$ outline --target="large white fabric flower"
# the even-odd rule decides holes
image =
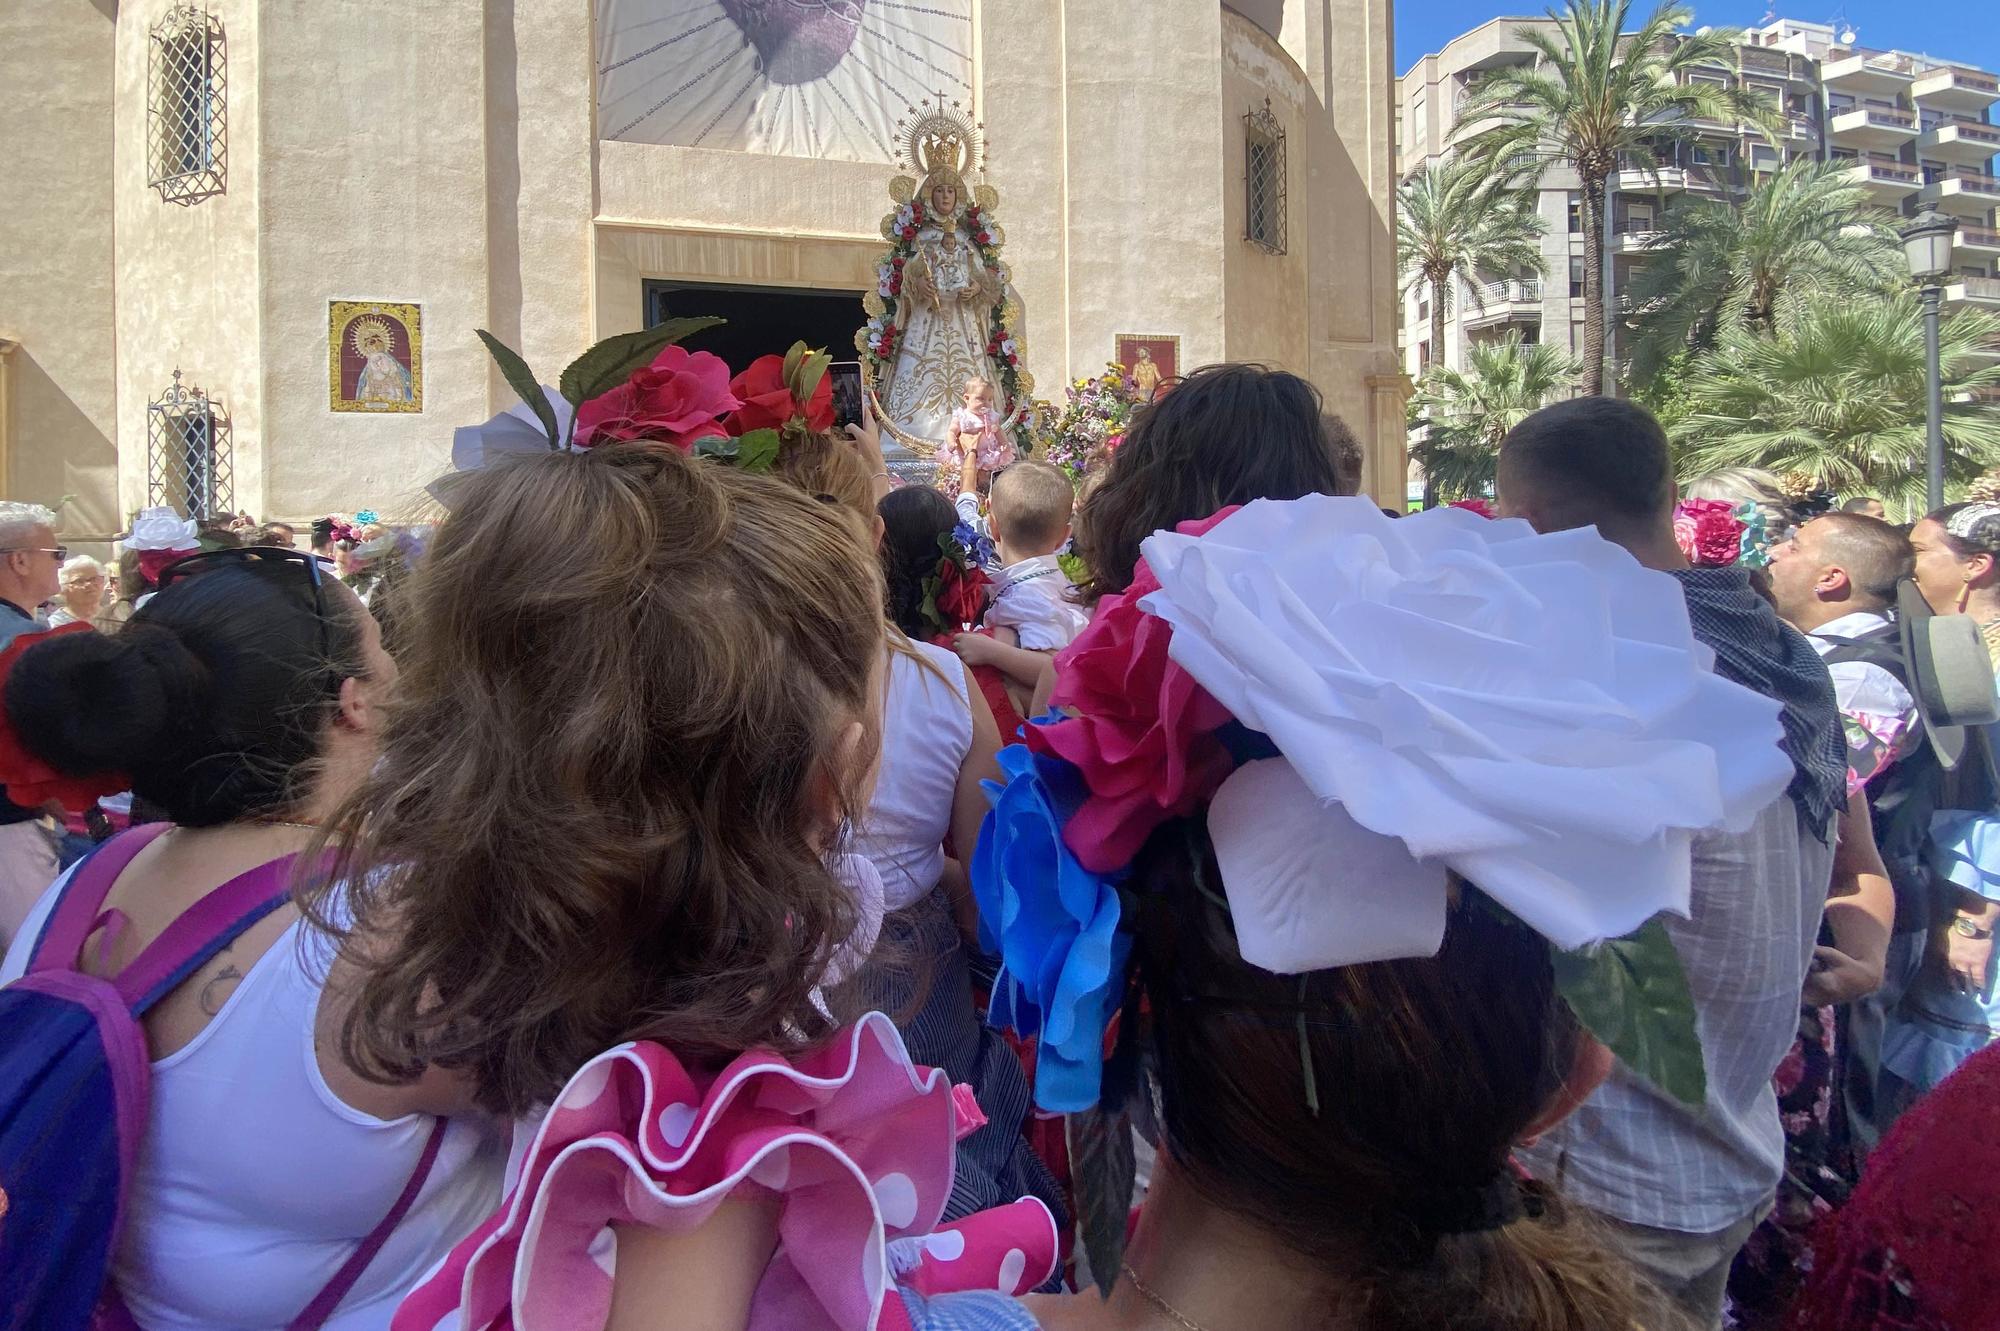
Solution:
[[[1447,869],[1460,873],[1560,948],[1626,935],[1661,910],[1688,911],[1692,833],[1719,827],[1740,830],[1785,789],[1793,770],[1780,745],[1779,704],[1712,674],[1712,653],[1695,641],[1678,584],[1587,529],[1539,536],[1527,525],[1445,508],[1392,522],[1365,498],[1312,497],[1251,503],[1199,538],[1160,531],[1142,549],[1162,587],[1140,603],[1175,626],[1170,655],[1247,727],[1271,738],[1284,760],[1246,763],[1217,793],[1208,822],[1246,960],[1284,973],[1434,952],[1442,939]]]
[[[170,506],[158,506],[141,509],[135,517],[129,535],[122,543],[125,548],[136,550],[192,550],[198,547],[198,525],[193,519],[183,519]]]
[[[478,470],[507,454],[548,452],[551,446],[547,429],[530,405],[518,401],[482,424],[455,428],[453,435],[452,457],[454,469],[461,472]],[[544,385],[540,389],[556,419],[559,438],[568,438],[574,410],[559,392]]]

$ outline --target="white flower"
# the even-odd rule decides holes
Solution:
[[[182,519],[171,507],[159,506],[141,509],[132,523],[130,536],[122,543],[125,548],[139,550],[192,550],[198,548],[198,524],[190,519]]]
[[[1434,952],[1442,936],[1446,868],[1457,871],[1563,949],[1626,934],[1660,911],[1687,912],[1693,832],[1745,825],[1790,782],[1776,702],[1713,675],[1711,653],[1694,640],[1679,585],[1587,529],[1539,536],[1527,525],[1445,508],[1391,522],[1367,499],[1312,496],[1290,502],[1256,500],[1200,538],[1157,532],[1141,548],[1162,586],[1141,604],[1176,625],[1171,655],[1245,725],[1273,740],[1284,760],[1246,763],[1222,786],[1209,823],[1246,959],[1285,972]]]

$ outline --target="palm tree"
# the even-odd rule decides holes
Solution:
[[[1809,299],[1819,295],[1883,295],[1903,284],[1904,262],[1891,215],[1872,205],[1868,192],[1841,164],[1802,158],[1787,164],[1752,190],[1740,207],[1689,195],[1676,200],[1667,210],[1649,250],[1654,255],[1627,288],[1635,312],[1634,379],[1648,383],[1666,358],[1685,348],[1710,348],[1721,330],[1739,326],[1768,334]]]
[[[1693,19],[1690,8],[1668,0],[1626,36],[1631,0],[1565,0],[1565,8],[1548,10],[1555,32],[1522,26],[1515,34],[1541,57],[1533,66],[1505,66],[1487,75],[1468,96],[1457,125],[1469,155],[1509,174],[1539,173],[1551,166],[1570,168],[1578,175],[1585,274],[1583,392],[1596,395],[1604,390],[1606,307],[1602,286],[1603,232],[1608,179],[1624,159],[1658,179],[1661,152],[1694,137],[1690,120],[1747,121],[1774,138],[1778,119],[1775,105],[1759,94],[1686,77],[1700,64],[1734,62],[1735,31],[1718,29],[1675,35]]]
[[[1906,291],[1889,298],[1820,297],[1809,300],[1767,336],[1740,324],[1723,329],[1714,350],[1695,357],[1684,387],[1685,411],[1673,430],[1681,474],[1700,474],[1736,465],[1803,474],[1818,490],[1921,501],[1926,475],[1925,357],[1921,313],[1915,296]],[[2000,320],[1985,312],[1963,311],[1945,319],[1941,332],[1947,482],[1967,484],[2000,459]]]
[[[1434,367],[1412,400],[1412,407],[1424,417],[1425,436],[1411,448],[1411,457],[1425,472],[1427,508],[1441,499],[1468,497],[1490,491],[1499,445],[1509,430],[1530,414],[1573,387],[1580,367],[1554,344],[1523,344],[1519,333],[1510,333],[1502,340],[1470,343],[1465,368]]]
[[[1486,167],[1460,157],[1427,161],[1397,190],[1397,247],[1405,294],[1427,284],[1430,297],[1430,346],[1434,365],[1445,365],[1445,323],[1456,278],[1465,285],[1475,308],[1484,308],[1481,274],[1544,273],[1544,263],[1537,243],[1546,226],[1534,211],[1534,195]]]

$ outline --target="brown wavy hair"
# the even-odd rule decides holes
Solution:
[[[667,447],[636,444],[517,458],[465,478],[408,593],[412,628],[377,770],[329,825],[350,915],[342,950],[364,974],[342,1032],[343,1055],[362,1075],[399,1082],[432,1065],[465,1073],[483,1107],[516,1116],[548,1102],[583,1061],[625,1039],[655,1039],[692,1061],[720,1061],[750,1047],[798,1050],[831,1030],[810,996],[854,922],[851,896],[827,868],[828,825],[852,807],[862,773],[841,770],[840,737],[857,718],[872,728],[851,766],[863,766],[877,740],[870,689],[883,647],[881,576],[873,554],[844,513],[774,479],[689,459]],[[322,925],[335,915],[322,891],[306,905]]]
[[[1130,881],[1138,895],[1135,958],[1151,1010],[1164,1150],[1187,1181],[1212,1204],[1248,1220],[1326,1273],[1328,1308],[1318,1325],[1354,1331],[1593,1331],[1644,1326],[1656,1331],[1683,1326],[1650,1286],[1602,1242],[1592,1221],[1540,1184],[1522,1182],[1524,1215],[1498,1227],[1469,1233],[1439,1219],[1509,1168],[1510,1151],[1559,1090],[1585,1036],[1555,989],[1548,943],[1463,884],[1458,885],[1438,956],[1276,976],[1241,960],[1227,906],[1210,886],[1222,880],[1204,825],[1198,817],[1159,828],[1138,855]]]

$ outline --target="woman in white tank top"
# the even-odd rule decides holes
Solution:
[[[153,1062],[149,1114],[112,1275],[119,1295],[144,1331],[285,1328],[314,1300],[394,1206],[416,1169],[439,1113],[469,1108],[452,1081],[434,1075],[404,1087],[367,1083],[339,1059],[341,968],[329,939],[286,905],[260,921],[149,1011],[143,1022]],[[167,582],[118,637],[76,633],[32,647],[15,666],[9,719],[34,755],[69,777],[127,771],[136,794],[166,810],[174,826],[141,848],[113,884],[106,905],[127,923],[84,954],[90,971],[114,974],[172,921],[222,882],[300,851],[374,761],[381,698],[397,674],[371,618],[349,590],[277,552],[232,551],[198,557],[197,572]],[[475,1116],[450,1127],[415,1202],[322,1325],[334,1331],[380,1331],[405,1291],[498,1201],[505,1144]],[[0,967],[0,984],[20,977],[69,874],[38,903]],[[55,729],[27,719],[97,715],[102,724]]]

